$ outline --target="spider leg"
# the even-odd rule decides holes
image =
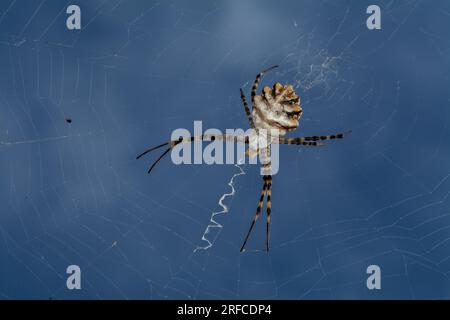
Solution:
[[[282,144],[288,144],[305,145],[314,146],[321,145],[321,143],[316,141],[323,141],[328,140],[341,139],[345,137],[349,134],[351,133],[351,131],[347,131],[349,132],[334,134],[335,135],[320,136],[300,137],[292,138],[288,138],[280,137],[279,139],[279,143]]]
[[[269,249],[269,235],[270,235],[269,231],[270,223],[271,207],[271,203],[272,183],[272,176],[270,175],[268,176],[267,177],[267,189],[266,210],[267,215],[266,220],[266,250],[268,253]]]
[[[280,138],[279,144],[288,144],[292,145],[293,144],[297,145],[314,146],[322,146],[325,144],[318,142],[312,142],[297,140],[297,138]]]
[[[157,146],[150,148],[146,150],[142,153],[137,156],[136,159],[138,159],[145,155],[146,154],[152,151],[167,145],[170,143],[168,142],[161,144]]]
[[[260,214],[263,203],[267,188],[267,184],[266,177],[265,175],[263,179],[264,179],[263,188],[261,192],[260,200],[259,200],[255,215],[253,219],[249,229],[247,233],[244,241],[240,250],[240,252],[243,252],[245,250],[245,246],[248,240],[255,223],[258,219]]]
[[[275,65],[260,72],[256,77],[253,83],[253,85],[251,91],[251,99],[253,108],[255,108],[255,98],[258,86],[263,75],[267,72],[278,67],[278,65]]]
[[[152,165],[149,169],[147,173],[150,173],[152,170],[161,159],[173,148],[171,147],[169,148],[162,154],[158,157],[158,158]]]
[[[173,140],[148,149],[143,152],[136,157],[136,159],[140,159],[143,156],[150,152],[160,148],[167,145],[171,146],[152,164],[152,165],[148,171],[149,174],[151,171],[162,158],[171,150],[177,145],[181,143],[188,143],[196,141],[213,141],[218,140],[227,141],[242,142],[248,144],[249,140],[248,136],[242,135],[229,135],[223,134],[225,135],[207,135],[195,136],[187,138],[181,138],[181,137],[177,140]]]
[[[255,127],[252,115],[244,93],[242,88],[240,88],[240,93],[242,102],[244,106],[246,114],[250,124],[251,128],[255,128]]]
[[[138,159],[150,152],[170,144],[170,147],[159,156],[156,161],[152,164],[147,173],[150,173],[152,170],[161,159],[175,146],[182,142],[182,141],[181,137],[179,140],[172,141],[164,143],[154,147],[150,148],[146,150],[135,158]]]

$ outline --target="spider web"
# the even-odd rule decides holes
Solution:
[[[435,1],[432,6],[422,1],[378,1],[382,11],[382,30],[370,31],[365,27],[367,1],[289,1],[280,6],[273,2],[239,1],[222,2],[76,1],[82,11],[82,31],[66,30],[66,2],[10,0],[0,3],[0,200],[0,294],[2,298],[184,299],[217,298],[306,299],[367,298],[450,298],[450,249],[449,82],[449,25],[450,7],[447,1]],[[145,148],[166,141],[174,128],[192,129],[193,120],[203,120],[203,128],[248,128],[238,89],[243,86],[247,94],[257,72],[276,63],[281,67],[265,76],[263,84],[292,82],[302,99],[304,114],[299,129],[292,136],[336,133],[352,129],[350,138],[333,142],[322,148],[288,146],[280,147],[280,172],[274,176],[270,254],[257,251],[264,246],[265,228],[264,217],[258,221],[248,245],[251,251],[241,255],[238,250],[254,213],[262,184],[258,166],[248,166],[234,181],[235,194],[223,200],[229,211],[216,217],[222,228],[207,250],[197,250],[213,213],[223,209],[217,201],[230,192],[229,182],[240,170],[232,165],[173,165],[168,158],[161,162],[149,176],[144,173],[156,154],[136,162],[135,156]],[[74,263],[82,269],[82,290],[67,290],[65,268]],[[368,290],[366,268],[373,263],[381,267],[382,290]]]

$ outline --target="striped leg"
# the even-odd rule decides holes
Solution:
[[[254,81],[251,92],[251,99],[253,108],[255,108],[255,100],[254,100],[256,95],[257,89],[259,85],[261,79],[264,74],[269,71],[278,67],[278,65],[276,65],[264,70],[257,75]]]
[[[146,150],[135,158],[138,159],[150,152],[160,148],[164,146],[170,145],[169,148],[164,151],[150,167],[147,173],[150,173],[152,170],[161,159],[175,146],[182,142],[182,141],[181,137],[179,140],[167,142],[154,147],[152,147]]]
[[[270,237],[269,229],[270,225],[271,205],[272,176],[270,175],[268,176],[267,177],[267,193],[266,208],[267,212],[266,223],[266,250],[268,253],[269,249],[269,235]]]
[[[250,125],[251,128],[255,128],[255,127],[252,115],[249,107],[244,93],[241,87],[240,91],[241,99],[244,106],[247,117],[249,121]]]
[[[279,142],[281,144],[291,144],[302,145],[315,146],[322,145],[319,141],[341,139],[347,136],[352,131],[347,131],[349,132],[331,135],[323,136],[298,137],[296,138],[288,138],[280,137]]]
[[[159,161],[173,148],[171,147],[169,147],[165,152],[160,155],[156,161],[152,164],[148,170],[147,174],[148,173],[149,174]]]
[[[198,141],[211,141],[220,140],[227,141],[242,142],[248,144],[249,142],[248,136],[242,135],[237,136],[231,135],[204,135],[200,136],[195,136],[187,138],[181,138],[177,140],[173,140],[148,149],[143,152],[136,157],[136,159],[139,159],[148,153],[165,146],[170,146],[164,152],[151,166],[148,171],[149,174],[159,161],[171,150],[177,145],[181,143],[188,143]]]
[[[240,250],[240,252],[243,252],[245,250],[245,246],[248,240],[252,230],[255,224],[259,217],[263,203],[267,188],[267,184],[266,177],[265,175],[263,179],[264,180],[263,189],[262,189],[260,198],[256,212],[254,217],[247,234]]]
[[[279,140],[279,144],[288,144],[292,145],[293,144],[297,145],[314,146],[322,146],[323,144],[319,142],[309,142],[300,140],[304,138],[280,138]]]

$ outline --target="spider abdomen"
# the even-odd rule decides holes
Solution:
[[[265,129],[269,131],[273,129],[279,130],[279,135],[282,136],[288,132],[294,130],[298,127],[302,112],[302,109],[300,105],[300,99],[296,94],[291,85],[286,85],[284,86],[279,83],[275,83],[272,89],[266,86],[262,91],[261,95],[257,95],[254,99],[255,103],[252,111],[252,115],[256,130],[257,129]]]

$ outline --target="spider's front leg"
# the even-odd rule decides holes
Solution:
[[[269,249],[269,237],[270,233],[269,231],[270,223],[271,207],[271,203],[272,183],[272,176],[270,175],[268,176],[267,177],[267,191],[266,210],[266,215],[267,213],[266,220],[266,250],[268,253]]]
[[[244,252],[246,244],[248,240],[252,230],[255,224],[259,217],[266,193],[267,189],[267,183],[266,176],[264,176],[263,179],[263,186],[258,204],[254,217],[247,233],[243,243],[241,247],[240,252]]]
[[[266,251],[269,252],[269,229],[270,225],[271,203],[271,197],[272,179],[272,175],[264,175],[263,178],[263,186],[258,204],[255,215],[250,226],[243,243],[241,247],[240,252],[244,252],[246,244],[249,238],[254,226],[260,215],[262,207],[264,202],[264,199],[267,195],[266,206],[266,211],[267,215],[266,220]]]

